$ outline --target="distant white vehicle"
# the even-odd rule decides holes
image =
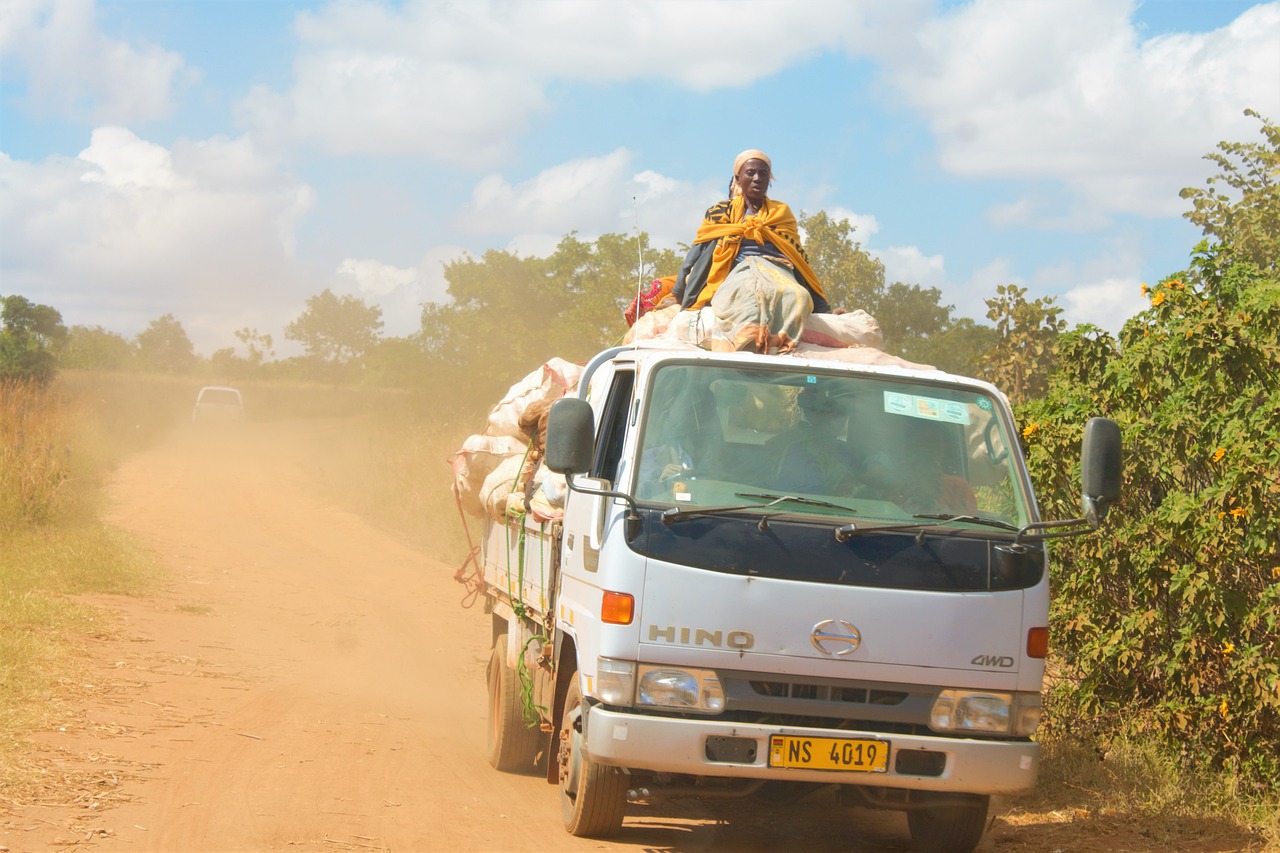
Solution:
[[[193,424],[217,422],[240,421],[244,414],[242,395],[238,389],[224,386],[206,386],[199,390],[192,415]]]

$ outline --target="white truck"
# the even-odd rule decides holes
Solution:
[[[1081,518],[1041,521],[1007,401],[992,385],[947,373],[799,358],[640,346],[607,349],[586,364],[576,393],[554,402],[548,418],[545,463],[570,486],[562,520],[487,520],[482,545],[483,592],[494,641],[489,670],[489,762],[503,771],[530,770],[544,760],[549,782],[558,783],[565,827],[573,835],[603,837],[619,831],[628,806],[679,796],[775,798],[835,784],[858,805],[903,810],[915,844],[927,850],[972,850],[984,833],[991,795],[1028,791],[1036,779],[1049,598],[1046,539],[1091,532],[1120,493],[1120,431],[1113,421],[1092,418],[1083,434]]]

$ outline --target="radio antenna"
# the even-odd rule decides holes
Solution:
[[[644,268],[644,250],[642,234],[639,225],[639,210],[638,197],[633,196],[633,207],[635,223],[634,226],[637,242],[638,261],[637,276],[637,296],[643,288]]]
[[[634,231],[637,242],[638,265],[637,269],[636,310],[635,324],[639,324],[642,309],[644,285],[644,249],[642,235],[640,229],[640,221],[638,196],[632,196],[633,205]],[[633,346],[637,344],[637,337],[635,333],[635,327],[633,323]]]

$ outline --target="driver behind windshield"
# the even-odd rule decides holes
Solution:
[[[850,495],[857,483],[857,473],[863,466],[858,453],[846,440],[850,422],[848,401],[816,389],[805,389],[795,399],[804,418],[774,441],[782,445],[775,483],[775,488],[788,492],[830,495]]]

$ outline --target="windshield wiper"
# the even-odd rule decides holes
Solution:
[[[761,493],[735,493],[736,497],[755,498],[769,501],[764,504],[746,504],[729,506],[678,508],[673,506],[662,513],[663,524],[670,524],[679,519],[689,517],[724,514],[753,509],[767,509],[785,502],[840,510],[852,513],[849,508],[824,501],[796,496]]]
[[[763,493],[735,493],[736,497],[758,498],[772,501],[765,506],[770,506],[784,501],[798,503],[806,505],[840,510],[847,512],[853,512],[851,508],[825,501],[798,496]]]
[[[962,522],[977,524],[1016,532],[1021,528],[1000,520],[971,515],[927,514],[915,514],[912,518],[935,519],[943,523]]]
[[[1014,532],[1018,532],[1020,528],[1001,521],[969,515],[931,514],[914,514],[913,518],[932,520],[928,522],[913,522],[865,527],[858,527],[856,522],[836,527],[834,531],[837,541],[844,542],[854,537],[869,533],[892,531],[919,530],[923,538],[923,530],[940,527],[957,522],[964,522],[984,525]]]

